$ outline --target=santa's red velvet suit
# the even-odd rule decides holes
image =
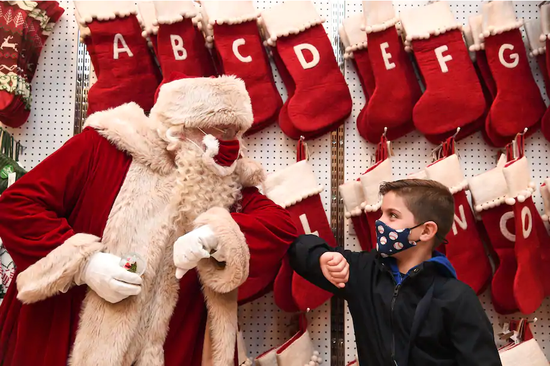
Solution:
[[[74,137],[4,193],[0,200],[0,236],[17,266],[17,286],[11,286],[0,310],[0,364],[4,366],[125,366],[136,365],[197,366],[206,364],[226,366],[233,363],[237,311],[237,300],[242,303],[266,292],[278,270],[281,260],[295,236],[295,229],[287,213],[258,192],[253,186],[258,183],[244,165],[233,173],[242,175],[242,197],[232,210],[201,202],[201,197],[191,197],[208,209],[187,226],[194,228],[207,224],[217,236],[219,252],[225,253],[225,263],[204,260],[180,280],[176,279],[172,248],[178,235],[172,231],[173,188],[186,180],[160,137],[158,121],[188,128],[217,125],[226,117],[242,132],[252,123],[251,114],[234,113],[226,108],[217,109],[217,102],[230,104],[234,108],[250,107],[250,100],[243,102],[231,88],[238,80],[227,76],[215,79],[196,79],[165,84],[159,96],[158,107],[149,117],[134,103],[91,115],[82,133]],[[101,251],[121,256],[129,252],[138,252],[147,259],[141,293],[114,304],[105,301],[85,285],[76,285],[76,278],[90,256]],[[211,83],[206,100],[213,110],[197,110],[197,99],[186,102],[186,98],[205,98],[202,82]],[[196,186],[209,183],[196,176],[187,183]],[[216,95],[221,91],[231,91],[223,96]],[[202,348],[211,350],[204,357]],[[210,332],[204,333],[208,322]],[[178,86],[169,90],[171,84]]]

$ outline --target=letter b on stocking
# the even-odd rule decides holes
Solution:
[[[173,50],[175,60],[185,60],[187,57],[187,52],[185,48],[183,46],[183,40],[181,36],[172,34],[170,36],[171,45]]]

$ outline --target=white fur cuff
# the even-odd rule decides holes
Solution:
[[[158,27],[156,5],[157,2],[151,1],[140,1],[137,3],[138,9],[138,19],[143,30],[142,35],[145,38],[153,34],[157,35],[158,31]]]
[[[340,36],[345,48],[345,57],[348,58],[352,56],[353,52],[358,50],[367,48],[367,37],[365,32],[360,29],[364,26],[364,19],[362,13],[357,13],[343,20],[342,24],[339,29]]]
[[[211,27],[215,24],[240,24],[244,22],[255,20],[259,17],[260,13],[255,9],[252,1],[218,1],[206,0],[208,1],[201,1],[202,13],[205,20]]]
[[[542,215],[543,220],[545,221],[549,221],[550,213],[550,178],[546,178],[543,184],[541,185],[540,190],[543,201],[544,207],[544,215]]]
[[[325,21],[318,14],[312,2],[310,1],[287,1],[280,5],[277,5],[261,13],[262,20],[269,36],[268,43],[273,47],[278,38],[300,33],[312,27],[323,23]]]
[[[454,194],[467,188],[468,184],[463,175],[457,155],[455,154],[442,159],[430,165],[426,168],[426,172],[429,179],[437,181],[448,187],[452,194]]]
[[[391,159],[387,159],[378,163],[359,178],[361,182],[365,199],[361,206],[366,212],[372,212],[376,211],[380,208],[382,201],[380,194],[380,185],[384,182],[392,181]]]
[[[365,27],[364,29],[367,34],[374,32],[380,32],[394,26],[399,20],[395,13],[392,1],[363,1],[363,10],[365,14]]]
[[[105,249],[99,238],[93,235],[79,233],[66,240],[65,242],[53,250],[46,256],[35,263],[19,274],[17,278],[18,299],[24,303],[28,304],[43,300],[63,292],[67,292],[74,284],[75,277],[79,274],[83,266],[87,261],[90,256]]]
[[[226,209],[214,207],[199,216],[194,222],[194,227],[196,228],[207,225],[212,229],[218,241],[217,254],[217,258],[224,258],[225,262],[220,264],[212,258],[200,261],[197,267],[200,278],[203,285],[218,293],[227,293],[238,288],[248,278],[250,255],[248,246],[244,235],[237,224]]]
[[[125,1],[74,1],[75,9],[79,15],[78,19],[85,24],[90,23],[95,19],[102,21],[113,20],[118,17],[126,17],[137,13],[137,8],[133,2]]]
[[[311,165],[307,160],[303,160],[274,173],[268,175],[264,183],[264,194],[275,203],[283,208],[286,208],[320,193],[324,190],[323,186],[318,185]]]
[[[475,204],[475,211],[480,212],[491,208],[496,207],[505,202],[506,196],[508,192],[508,187],[501,167],[497,167],[486,172],[473,177],[469,181],[469,188]]]
[[[530,52],[530,56],[537,56],[546,52],[546,45],[545,41],[541,41],[542,29],[540,20],[531,20],[525,23],[525,29],[529,44]]]
[[[194,18],[198,12],[193,2],[191,1],[154,1],[154,4],[156,12],[156,21],[153,25],[166,24],[171,24],[183,21],[183,19],[188,18]]]
[[[401,22],[406,33],[406,40],[409,42],[416,39],[427,39],[431,36],[436,36],[451,30],[457,29],[461,29],[462,26],[457,22],[446,1],[439,1],[422,7],[412,9],[401,13]]]
[[[550,37],[550,4],[544,4],[540,6],[540,20],[541,24],[542,32],[540,39],[544,43],[549,35]]]
[[[507,163],[503,170],[508,188],[508,197],[505,202],[510,205],[515,204],[515,199],[520,202],[524,202],[527,198],[531,196],[534,191],[536,186],[534,182],[531,181],[528,161],[525,157]]]
[[[346,209],[345,212],[345,217],[348,218],[358,216],[362,214],[361,205],[365,200],[363,190],[361,183],[357,181],[352,181],[343,184],[339,186],[339,191],[344,203]]]
[[[479,36],[482,34],[482,30],[483,17],[481,14],[469,17],[469,29],[472,37],[465,37],[470,51],[473,52],[479,51],[484,49],[484,44],[483,39]]]
[[[488,37],[492,35],[500,34],[504,32],[519,28],[523,25],[523,20],[517,21],[515,13],[514,6],[512,1],[494,1],[482,4],[483,26],[483,32],[481,37]]]

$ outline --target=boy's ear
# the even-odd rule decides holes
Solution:
[[[428,242],[432,240],[436,235],[438,231],[438,227],[436,223],[433,221],[427,221],[424,225],[419,239],[424,242]]]

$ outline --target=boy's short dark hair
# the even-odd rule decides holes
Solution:
[[[418,179],[406,179],[389,182],[384,182],[380,187],[380,194],[383,196],[389,192],[393,192],[398,196],[403,198],[407,207],[412,213],[415,219],[415,224],[421,224],[428,221],[432,221],[436,223],[438,228],[435,241],[437,245],[444,241],[444,239],[451,229],[454,219],[454,199],[449,189],[441,183],[432,180]]]

